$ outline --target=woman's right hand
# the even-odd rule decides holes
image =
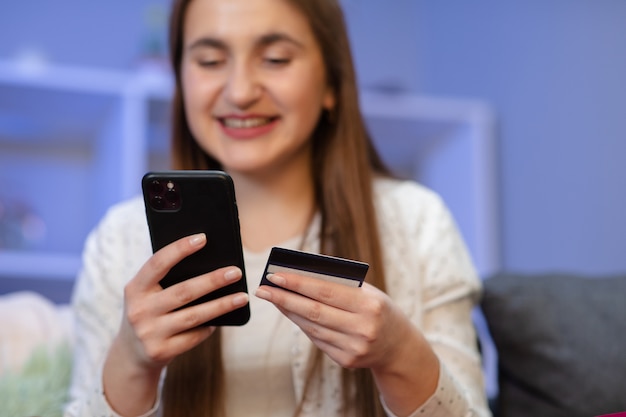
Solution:
[[[186,237],[176,241],[156,252],[142,267],[133,279],[126,285],[124,295],[124,311],[120,329],[113,342],[106,358],[103,373],[103,386],[107,400],[114,410],[121,415],[141,415],[154,406],[161,370],[177,356],[191,349],[210,336],[214,328],[199,325],[241,307],[248,302],[248,294],[242,293],[229,295],[204,303],[177,310],[196,299],[242,278],[242,271],[236,267],[221,268],[163,289],[158,283],[173,266],[205,245],[206,237],[203,233]]]

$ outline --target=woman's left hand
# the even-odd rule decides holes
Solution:
[[[342,367],[353,368],[384,368],[394,356],[396,350],[405,342],[413,327],[406,316],[397,308],[385,293],[366,283],[361,288],[356,288],[295,274],[281,273],[268,276],[269,280],[280,287],[262,286],[255,292],[257,296],[273,303],[291,320],[322,350]],[[293,291],[286,291],[281,288]]]
[[[396,415],[409,415],[430,397],[436,388],[439,376],[439,361],[430,345],[419,330],[385,293],[366,283],[361,288],[356,288],[295,274],[282,273],[268,276],[269,280],[280,287],[260,286],[255,295],[273,303],[309,337],[311,341],[342,367],[349,368],[369,368],[388,408]]]

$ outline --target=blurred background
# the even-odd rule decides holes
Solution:
[[[344,0],[365,112],[377,144],[389,164],[400,174],[410,176],[439,191],[453,211],[483,278],[498,271],[535,272],[561,271],[600,276],[626,271],[626,2],[619,0],[529,0],[525,2],[405,0]],[[28,279],[40,287],[50,280],[70,286],[79,267],[83,240],[111,204],[138,193],[141,175],[147,170],[167,167],[168,108],[170,87],[166,53],[166,29],[169,0],[111,0],[104,2],[28,0],[0,5],[0,292],[23,288]],[[66,299],[67,291],[51,296]]]
[[[400,175],[413,178],[441,193],[457,221],[482,278],[501,271],[537,274],[559,272],[596,277],[626,272],[626,2],[619,0],[529,0],[523,1],[343,0],[360,83],[363,112],[384,160]],[[171,82],[167,61],[166,30],[170,0],[97,1],[69,0],[30,0],[0,4],[0,295],[30,288],[61,304],[69,300],[85,237],[112,204],[138,194],[141,176],[148,170],[167,168]],[[496,391],[492,350],[486,342],[483,349],[488,376],[488,393]]]

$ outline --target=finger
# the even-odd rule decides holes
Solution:
[[[215,330],[214,326],[208,327],[198,327],[176,335],[167,340],[165,346],[173,354],[172,358],[190,350],[212,335]]]
[[[312,321],[305,317],[283,309],[279,307],[280,311],[303,331],[309,338],[322,340],[326,343],[333,345],[339,345],[340,341],[345,333],[331,325],[331,326],[324,325],[316,321]]]
[[[163,317],[160,321],[164,331],[169,335],[174,335],[186,332],[199,326],[207,322],[246,305],[249,301],[248,294],[242,292],[231,294],[220,298],[184,308],[170,313]]]
[[[146,357],[150,364],[157,364],[166,365],[175,357],[193,348],[207,338],[214,332],[215,327],[198,327],[191,330],[174,335],[170,337],[159,339],[155,339],[150,343],[144,345],[143,350]]]
[[[328,355],[328,356],[342,367],[350,369],[361,368],[365,368],[370,366],[371,362],[366,354],[365,354],[358,349],[353,350],[345,345],[329,343],[323,340],[312,337],[311,340],[314,344]]]
[[[325,281],[321,279],[309,277],[302,275],[286,273],[281,272],[280,274],[268,274],[267,277],[269,281],[280,287],[297,293],[327,305],[349,311],[357,311],[359,304],[359,298],[360,289],[337,283]]]
[[[141,268],[136,276],[132,281],[132,285],[137,287],[140,291],[154,288],[157,283],[166,275],[169,270],[183,259],[202,248],[206,243],[206,234],[200,233],[179,239],[155,252]]]
[[[381,345],[380,341],[382,334],[377,330],[376,325],[365,324],[352,321],[347,325],[337,326],[338,327],[320,325],[319,323],[310,321],[304,317],[296,315],[286,311],[282,312],[293,321],[307,336],[313,343],[321,349],[342,366],[348,368],[359,367],[376,359],[380,355],[376,353]]]
[[[192,302],[205,295],[239,280],[243,277],[242,272],[239,268],[233,266],[222,268],[216,270],[181,282],[164,289],[158,297],[158,301],[155,305],[156,309],[155,313],[162,314],[175,310]]]
[[[325,352],[326,354],[343,367],[351,368],[358,365],[367,352],[368,346],[368,342],[366,339],[350,334],[350,328],[347,330],[337,330],[327,327],[319,325],[319,323],[312,322],[303,317],[281,310],[284,314],[298,326],[316,346]]]
[[[275,305],[291,320],[300,325],[304,319],[309,323],[335,330],[342,331],[349,331],[352,322],[358,318],[354,313],[332,306],[327,305],[311,298],[305,297],[299,294],[282,289],[264,285],[259,287],[255,293],[256,296],[271,302]]]

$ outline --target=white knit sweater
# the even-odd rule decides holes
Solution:
[[[439,385],[435,394],[410,416],[490,416],[485,399],[480,360],[470,313],[480,294],[480,283],[456,226],[444,204],[436,194],[413,182],[383,179],[375,182],[375,202],[377,207],[386,272],[388,294],[424,334],[439,357],[441,365]],[[118,416],[108,405],[102,390],[101,371],[105,355],[120,323],[123,306],[123,288],[151,254],[151,249],[142,200],[137,198],[113,207],[88,238],[84,253],[84,265],[75,289],[73,305],[77,318],[75,357],[71,394],[72,400],[65,412],[66,417]],[[340,367],[326,357],[323,368],[324,383],[316,385],[304,401],[303,416],[339,417],[343,406],[337,394],[340,386]],[[307,357],[311,341],[298,329],[290,331],[287,341],[290,353],[286,358],[291,369],[291,382],[295,402],[302,398]],[[252,254],[245,253],[250,290],[254,291],[260,278],[247,267]],[[314,237],[306,241],[306,249],[314,252],[320,243]],[[159,401],[146,416],[159,415]]]

